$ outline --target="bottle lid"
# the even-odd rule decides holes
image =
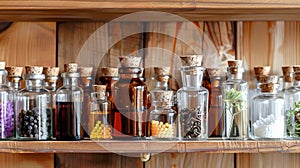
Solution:
[[[64,64],[64,72],[72,72],[70,73],[74,72],[77,72],[78,68],[78,64],[76,63],[71,63],[67,64]]]
[[[141,57],[133,56],[134,55],[131,55],[127,56],[119,56],[119,60],[120,60],[121,67],[139,67],[141,61]]]
[[[284,81],[287,82],[292,82],[293,76],[292,78],[293,67],[289,66],[282,66],[282,70],[284,78]]]
[[[156,91],[158,92],[154,92],[153,95],[153,99],[157,105],[158,102],[161,105],[170,105],[172,103],[173,97],[173,91]]]
[[[5,66],[6,62],[0,62],[0,69],[5,69]]]
[[[119,68],[118,71],[119,74],[141,74],[142,73],[142,69],[138,67],[122,67],[124,68]]]
[[[294,80],[296,81],[300,81],[300,71],[296,71],[295,73],[294,71]]]
[[[106,85],[92,85],[94,92],[100,92],[105,93],[106,91]]]
[[[207,71],[209,76],[211,77],[222,76],[226,76],[226,74],[223,69],[224,68],[208,68],[206,69]]]
[[[93,71],[93,67],[80,67],[78,68],[78,72],[79,72],[81,77],[88,77],[92,76]]]
[[[228,67],[242,68],[243,61],[241,60],[228,60],[227,64],[228,62]]]
[[[203,55],[182,55],[184,56],[180,56],[180,57],[182,61],[182,65],[185,66],[201,66],[202,64]]]
[[[259,82],[262,83],[274,83],[274,84],[278,83],[279,79],[278,75],[260,75],[259,78]]]
[[[279,84],[269,83],[264,83],[260,85],[261,91],[262,92],[271,92],[269,93],[273,92],[276,92],[277,86]]]
[[[4,68],[8,71],[8,76],[13,77],[21,77],[23,72],[23,67],[12,66],[8,66]]]
[[[46,74],[44,75],[48,77],[53,76],[58,76],[59,74],[59,67],[54,67],[46,66],[44,67],[43,68],[43,74]]]
[[[25,70],[26,74],[42,74],[43,70],[43,67],[41,66],[25,66]]]
[[[293,70],[294,72],[299,71],[300,71],[300,65],[293,65]]]
[[[257,80],[259,80],[259,76],[264,75],[269,75],[271,67],[269,66],[255,66],[254,69],[254,73]]]
[[[154,75],[157,76],[163,76],[170,75],[170,67],[166,66],[164,67],[154,67]]]
[[[103,68],[100,68],[100,76],[99,74],[100,77],[105,76],[114,77],[118,77],[118,68],[105,67],[101,67]]]

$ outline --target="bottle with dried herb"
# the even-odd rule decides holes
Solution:
[[[5,66],[5,62],[0,62],[0,118],[1,118],[0,122],[1,130],[0,135],[0,139],[13,139],[14,137],[14,119],[15,115],[14,102],[15,93],[13,89],[6,84],[6,77],[8,73],[7,72],[4,68]]]
[[[93,85],[94,90],[95,91],[91,93],[91,97],[92,101],[90,103],[90,118],[89,116],[90,122],[89,121],[90,127],[90,134],[89,132],[90,139],[96,140],[107,139],[112,139],[112,133],[110,121],[111,109],[111,105],[106,96],[106,85]]]
[[[23,67],[12,66],[8,66],[4,68],[6,69],[8,73],[7,78],[7,85],[11,87],[16,91],[22,90],[21,89],[21,82],[20,82],[22,78]]]
[[[282,96],[278,95],[277,91],[280,84],[274,83],[269,82],[267,83],[261,83],[260,86],[261,90],[261,94],[253,98],[252,102],[251,115],[251,125],[250,138],[258,140],[264,140],[268,139],[272,140],[277,139],[284,139],[286,134],[285,127],[284,100]]]
[[[248,139],[248,83],[242,79],[244,70],[241,66],[242,66],[242,61],[238,60],[228,61],[228,79],[222,83],[222,89],[223,113],[224,118],[223,121],[223,139]]]
[[[200,56],[195,55],[191,56],[182,57],[182,61],[185,61],[189,66],[183,66],[180,68],[183,86],[177,91],[178,109],[179,122],[178,126],[179,136],[178,134],[180,140],[204,140],[208,138],[208,123],[207,119],[208,115],[208,103],[209,93],[207,89],[202,86],[202,81],[203,75],[205,68],[201,66],[201,61],[198,60],[203,58]]]
[[[293,70],[294,72],[289,74],[293,74],[293,82],[293,86],[286,89],[284,91],[285,111],[286,115],[286,121],[287,137],[293,139],[299,139],[300,137],[300,66],[293,66]],[[285,80],[287,80],[292,81],[292,80],[288,80],[291,79],[287,77],[288,73],[286,71],[285,75],[286,74]]]
[[[43,81],[46,75],[42,74],[43,67],[31,66],[25,66],[26,74],[24,74],[24,78],[26,82],[25,84],[25,88],[19,91],[16,95],[16,140],[52,140],[52,108],[51,95],[49,91],[43,88]]]
[[[80,75],[77,71],[78,64],[74,63],[65,64],[65,72],[61,74],[63,81],[63,86],[57,89],[56,94],[56,110],[55,115],[56,137],[57,140],[78,140],[83,139],[84,135],[83,129],[81,125],[82,108],[83,100],[83,91],[78,85],[78,80]]]
[[[114,98],[114,102],[116,107],[114,114],[115,121],[121,121],[119,122],[114,122],[114,130],[113,137],[117,139],[140,139],[143,137],[149,137],[150,135],[148,128],[149,128],[148,115],[147,104],[148,106],[147,97],[147,87],[145,83],[141,81],[140,76],[141,70],[142,69],[138,67],[140,63],[141,57],[131,56],[120,57],[121,66],[119,69],[119,81],[114,85],[113,94]]]

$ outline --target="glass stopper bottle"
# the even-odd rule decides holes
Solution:
[[[151,129],[151,137],[154,139],[173,139],[177,138],[177,123],[176,125],[177,119],[177,112],[172,109],[173,103],[172,104],[173,95],[173,91],[157,91],[152,94],[151,94],[153,98],[152,101],[152,106],[155,108],[151,111],[150,115]]]
[[[260,86],[261,90],[261,94],[253,98],[252,104],[250,137],[253,139],[261,140],[264,139],[281,139],[285,138],[285,130],[284,101],[283,97],[278,95],[277,90],[279,86],[278,84],[270,83],[262,83]]]
[[[119,70],[120,79],[114,86],[113,92],[116,108],[114,112],[115,121],[122,121],[120,122],[114,122],[114,130],[113,137],[119,139],[138,139],[149,136],[148,127],[149,122],[148,121],[147,100],[147,87],[145,83],[141,81],[139,75],[141,72],[141,68],[138,67],[140,63],[141,57],[131,56],[120,57],[121,66]]]
[[[56,94],[56,110],[55,114],[56,138],[58,140],[76,140],[83,139],[84,132],[81,123],[82,108],[83,100],[83,91],[78,85],[78,80],[80,75],[77,71],[78,64],[74,63],[65,64],[65,72],[60,75],[63,79],[63,86],[57,89]]]
[[[93,91],[92,84],[93,86],[93,80],[92,75],[93,71],[93,67],[80,67],[79,66],[78,71],[80,73],[79,88],[80,86],[83,90],[84,97],[83,100],[82,114],[81,123],[84,130],[84,136],[86,137],[90,136],[87,134],[90,132],[89,123],[89,119],[90,113],[88,109],[89,109],[89,104],[91,101],[91,94]]]
[[[12,139],[14,134],[14,119],[15,115],[14,102],[14,98],[15,94],[13,89],[7,85],[6,84],[6,77],[8,73],[7,72],[4,68],[5,66],[5,62],[0,62],[0,118],[1,116],[0,125],[0,139]]]
[[[93,85],[94,90],[91,94],[92,101],[90,103],[90,122],[89,122],[91,130],[90,134],[90,139],[96,139],[94,140],[105,139],[112,139],[112,133],[110,121],[111,109],[111,104],[108,100],[107,102],[106,91],[106,85]]]
[[[241,66],[242,66],[242,61],[238,60],[233,61],[228,61],[228,80],[224,81],[222,85],[222,90],[223,112],[224,119],[223,122],[223,139],[248,139],[248,83],[242,79],[244,70]]]
[[[48,140],[52,139],[52,117],[51,96],[48,90],[43,88],[43,81],[46,75],[42,74],[43,67],[33,66],[25,66],[26,74],[24,74],[25,84],[25,88],[19,91],[16,95],[16,113],[17,111],[16,118],[16,139],[21,140]]]
[[[16,91],[19,91],[21,89],[21,85],[20,82],[22,78],[23,67],[12,66],[8,66],[4,68],[6,69],[8,73],[7,78],[7,85],[11,87]]]

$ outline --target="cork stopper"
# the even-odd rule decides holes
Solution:
[[[242,68],[243,61],[241,60],[229,60],[228,63],[228,67],[229,67],[232,68],[230,67]]]
[[[168,66],[164,67],[154,67],[154,75],[157,76],[163,76],[170,75],[170,67],[166,67]]]
[[[274,84],[278,83],[279,79],[280,78],[276,75],[260,75],[259,78],[259,82],[262,83],[274,83]]]
[[[48,67],[43,67],[43,74],[45,74],[45,76],[58,76],[59,74],[59,67],[50,67],[46,66]]]
[[[208,68],[206,69],[207,71],[209,76],[211,77],[222,76],[226,76],[226,74],[223,69],[224,68]]]
[[[70,73],[74,72],[77,72],[78,68],[78,64],[76,63],[71,63],[67,64],[64,64],[64,72],[72,72]]]
[[[201,66],[202,64],[203,55],[182,55],[184,56],[180,56],[180,57],[182,61],[183,66]]]
[[[300,71],[300,65],[293,65],[293,70],[294,72],[299,71]]]
[[[294,71],[294,80],[296,81],[300,81],[300,71],[296,71],[295,73]]]
[[[106,76],[117,77],[118,75],[118,68],[103,67],[101,68],[100,69],[100,76],[99,74],[100,78],[102,76]]]
[[[284,81],[287,82],[292,82],[292,77],[293,67],[289,66],[282,66],[282,70],[284,78]]]
[[[94,92],[98,92],[105,93],[106,91],[106,85],[92,85]]]
[[[43,67],[41,66],[25,66],[25,70],[26,74],[42,74],[43,72]]]
[[[141,57],[133,56],[120,56],[119,58],[121,66],[122,67],[139,67],[141,61]]]
[[[153,93],[154,99],[157,103],[158,102],[162,103],[162,105],[167,105],[171,103],[172,103],[173,93],[173,91],[162,91],[160,92],[155,92]]]
[[[21,77],[22,76],[23,68],[23,67],[12,66],[8,66],[4,68],[8,71],[8,76],[15,77]]]
[[[79,67],[78,70],[82,78],[83,77],[88,77],[92,76],[93,71],[93,67]]]
[[[260,85],[261,91],[262,92],[275,92],[276,90],[276,88],[277,84],[271,83],[264,83]]]
[[[5,69],[5,66],[6,62],[0,62],[0,69]]]

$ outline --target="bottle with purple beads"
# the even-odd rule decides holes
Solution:
[[[43,81],[46,75],[42,74],[43,67],[35,66],[26,66],[25,68],[26,72],[23,76],[25,80],[25,88],[19,91],[16,95],[15,106],[16,104],[16,140],[52,140],[52,116],[51,95],[49,91],[43,87]]]
[[[14,90],[6,84],[6,77],[8,73],[7,72],[5,69],[5,62],[0,62],[0,132],[0,139],[10,139],[14,138],[14,114],[15,116],[14,107],[14,103],[13,105],[14,97]]]

